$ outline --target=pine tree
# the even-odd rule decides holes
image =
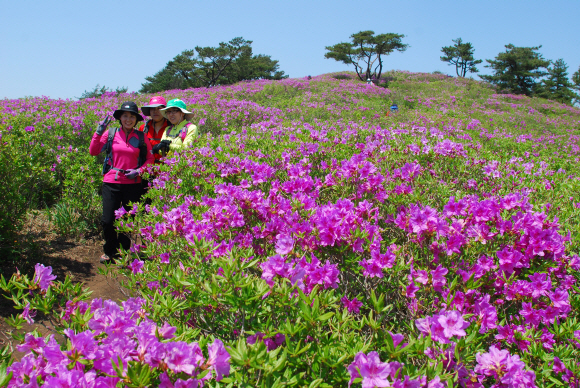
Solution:
[[[543,97],[563,103],[568,104],[572,104],[573,99],[578,97],[572,90],[573,85],[568,78],[568,67],[563,59],[559,59],[554,62],[552,66],[548,68],[548,78],[542,81],[542,85],[541,90],[538,94]]]
[[[365,81],[368,79],[380,79],[383,68],[384,57],[395,51],[403,52],[408,48],[408,44],[401,43],[405,35],[393,33],[380,34],[375,35],[374,31],[368,31],[361,31],[350,36],[352,42],[342,42],[326,48],[325,58],[332,59],[349,65],[353,65],[358,76],[361,81]]]
[[[460,77],[465,77],[468,71],[474,73],[479,71],[475,66],[483,61],[481,60],[475,60],[473,56],[474,50],[470,42],[463,43],[461,38],[451,40],[456,44],[451,46],[442,47],[441,51],[445,54],[439,58],[443,61],[456,66],[456,74]]]
[[[575,101],[575,103],[580,104],[580,66],[579,69],[574,73],[572,77],[573,87],[578,93],[576,96]]]
[[[489,64],[484,67],[492,68],[496,72],[492,75],[482,75],[479,77],[497,86],[501,89],[517,94],[533,95],[537,90],[538,86],[537,80],[547,74],[543,69],[547,68],[550,64],[550,61],[544,59],[540,53],[536,52],[542,46],[534,47],[517,47],[509,43],[506,47],[506,51],[498,54],[495,60],[486,60]]]
[[[245,40],[241,37],[237,37],[226,43],[221,41],[218,47],[197,47],[193,50],[186,50],[176,56],[161,70],[152,76],[146,77],[146,82],[142,84],[141,93],[152,93],[172,89],[182,89],[196,87],[208,87],[231,84],[244,80],[255,79],[281,79],[289,77],[279,70],[278,62],[267,55],[254,55],[251,47],[252,41]]]

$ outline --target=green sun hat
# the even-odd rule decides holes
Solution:
[[[166,119],[167,117],[166,109],[167,110],[171,108],[177,108],[181,110],[185,115],[185,119],[189,120],[194,117],[194,113],[187,110],[186,108],[186,104],[180,99],[173,99],[169,101],[168,101],[167,105],[165,108],[161,109],[160,110],[162,114]]]

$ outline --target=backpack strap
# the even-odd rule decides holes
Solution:
[[[139,168],[145,163],[147,156],[147,147],[145,141],[145,133],[140,131],[136,131],[137,134],[139,138],[139,153],[138,164],[137,168]]]
[[[113,169],[113,164],[112,145],[114,137],[118,129],[116,128],[108,128],[108,136],[107,141],[103,147],[101,152],[105,151],[105,159],[104,159],[102,172],[104,176],[112,167]]]
[[[177,135],[170,135],[171,132],[174,126],[175,125],[171,124],[166,128],[166,137],[173,139],[177,137],[179,133],[179,131]]]
[[[145,121],[143,130],[142,132],[146,134],[148,133],[149,128],[149,124],[151,120],[146,120],[148,121]]]
[[[181,129],[180,135],[182,142],[184,141],[187,136],[190,126],[194,125],[193,124],[189,122]]]
[[[105,146],[106,147],[105,150],[107,154],[111,154],[112,152],[112,145],[114,137],[118,129],[119,128],[109,128],[108,133],[108,137],[107,142]]]

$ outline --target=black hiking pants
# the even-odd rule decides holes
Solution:
[[[122,204],[126,211],[131,210],[128,206],[129,202],[139,202],[143,189],[141,183],[131,184],[121,184],[103,183],[102,190],[103,212],[101,223],[103,230],[105,242],[103,249],[105,254],[111,258],[118,256],[117,249],[121,246],[125,249],[129,249],[131,244],[130,238],[126,235],[122,233],[117,233],[114,226],[115,216],[114,212],[120,208]]]

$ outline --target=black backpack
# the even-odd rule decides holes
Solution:
[[[113,167],[112,143],[115,135],[119,128],[109,128],[108,132],[108,136],[107,143],[103,147],[102,152],[106,153],[102,171],[103,175],[110,171]],[[138,146],[139,150],[138,164],[136,168],[141,167],[145,163],[147,155],[147,147],[145,143],[145,135],[143,132],[136,130],[139,140]]]

